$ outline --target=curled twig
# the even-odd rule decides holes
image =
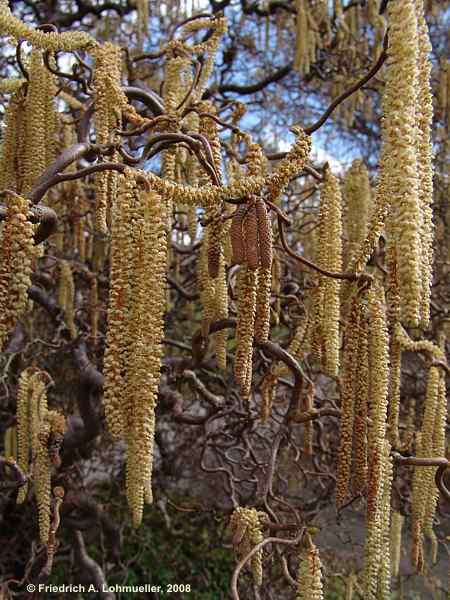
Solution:
[[[296,260],[325,276],[337,279],[349,280],[350,281],[355,281],[359,279],[364,279],[371,280],[372,278],[369,274],[365,273],[357,274],[358,273],[332,272],[323,269],[311,261],[294,252],[288,245],[285,236],[283,226],[283,221],[279,214],[278,217],[278,223],[281,243],[287,254]]]
[[[288,539],[273,537],[268,537],[258,544],[254,546],[250,552],[240,560],[234,570],[231,581],[231,595],[234,600],[241,600],[238,591],[237,584],[240,573],[244,567],[253,556],[269,543],[277,544],[294,545],[292,546],[298,545],[301,541],[306,528],[302,528],[298,536],[293,539]]]
[[[444,478],[446,472],[450,465],[448,460],[446,465],[442,464],[438,468],[435,475],[435,481],[436,485],[440,492],[447,501],[450,502],[450,491],[447,487],[445,483]]]
[[[312,125],[304,129],[306,134],[310,135],[316,131],[326,122],[328,118],[342,102],[366,84],[380,69],[384,63],[387,57],[386,44],[387,46],[387,36],[385,36],[384,43],[384,48],[376,62],[367,74],[336,98],[331,104],[320,118]]]
[[[75,544],[74,548],[77,561],[83,570],[84,569],[91,579],[99,592],[99,596],[104,600],[115,600],[115,594],[111,592],[101,590],[107,590],[108,588],[104,573],[99,564],[88,555],[84,541],[83,534],[78,530],[74,530]]]
[[[25,485],[28,481],[28,477],[19,466],[14,459],[0,456],[0,466],[8,468],[13,472],[15,479],[14,481],[0,481],[0,490],[11,489],[16,489],[21,487]]]

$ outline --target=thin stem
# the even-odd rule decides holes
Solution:
[[[278,214],[278,223],[281,243],[284,249],[288,254],[288,255],[305,265],[325,276],[338,279],[353,281],[363,278],[371,279],[370,275],[363,273],[359,274],[351,273],[330,272],[323,269],[311,261],[294,252],[288,245],[285,236],[283,226],[283,221]]]
[[[387,53],[386,49],[387,43],[387,36],[385,36],[384,43],[384,48],[377,61],[366,75],[345,91],[335,99],[320,118],[312,125],[304,129],[306,134],[310,135],[319,129],[327,120],[337,107],[346,99],[366,84],[380,69],[384,63],[387,57]]]
[[[231,588],[231,595],[233,600],[240,600],[237,586],[239,575],[243,568],[253,556],[269,543],[290,545],[294,546],[300,543],[305,531],[305,528],[302,529],[297,537],[293,539],[288,539],[273,537],[268,537],[261,542],[254,546],[250,552],[240,560],[233,572],[230,588]]]

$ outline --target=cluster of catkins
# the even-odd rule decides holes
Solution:
[[[19,379],[17,398],[17,424],[18,446],[17,456],[18,464],[25,474],[29,473],[33,483],[39,518],[39,528],[41,543],[47,544],[50,530],[51,506],[51,479],[52,467],[59,465],[59,451],[66,428],[65,417],[61,414],[53,410],[49,410],[47,405],[46,382],[47,374],[30,368],[22,372]],[[19,489],[17,503],[24,502],[28,489],[28,482]]]
[[[398,572],[401,514],[391,513],[392,449],[410,448],[413,440],[417,456],[427,458],[444,455],[446,406],[444,377],[438,364],[429,369],[424,413],[420,431],[412,441],[399,433],[401,351],[427,352],[438,363],[446,363],[443,351],[429,341],[412,341],[403,326],[428,327],[432,265],[432,210],[430,47],[422,0],[389,1],[387,11],[389,30],[383,99],[382,146],[379,180],[372,206],[367,172],[359,162],[354,164],[341,191],[337,178],[325,167],[322,181],[316,260],[320,275],[311,295],[311,304],[289,344],[289,353],[299,361],[310,352],[326,375],[338,381],[341,398],[336,503],[339,510],[356,494],[367,496],[367,531],[363,596],[368,599],[388,598],[391,573]],[[159,130],[178,134],[184,127],[195,140],[207,140],[208,170],[179,144],[163,151],[162,176],[130,170],[98,172],[95,177],[96,206],[95,225],[99,234],[111,235],[108,322],[104,363],[104,401],[107,424],[112,437],[127,442],[127,495],[135,527],[141,522],[144,501],[150,501],[156,402],[159,382],[166,293],[164,283],[168,263],[179,259],[167,247],[173,212],[185,213],[191,244],[197,239],[197,209],[204,209],[205,226],[198,263],[198,278],[203,306],[203,337],[208,337],[212,322],[228,317],[228,285],[232,286],[231,267],[238,267],[234,292],[237,312],[235,374],[243,401],[250,401],[253,347],[268,342],[271,307],[272,279],[279,281],[280,266],[273,256],[272,228],[268,210],[277,206],[291,179],[304,171],[312,140],[298,127],[293,147],[272,171],[267,170],[261,147],[247,139],[246,174],[224,172],[214,106],[202,100],[227,20],[200,18],[184,24],[186,37],[206,27],[213,30],[201,43],[189,45],[185,39],[172,40],[166,50],[165,79],[162,93],[167,119]],[[13,94],[5,115],[6,130],[2,149],[0,179],[7,209],[2,231],[0,251],[0,346],[25,310],[35,249],[27,195],[56,156],[59,125],[54,103],[55,79],[43,63],[58,50],[88,49],[94,61],[93,88],[97,145],[113,145],[124,117],[134,126],[149,125],[128,102],[121,86],[120,49],[112,44],[99,45],[85,33],[46,33],[32,29],[11,16],[6,0],[0,0],[0,32],[32,43],[27,82],[5,85]],[[47,408],[43,376],[32,370],[21,374],[18,395],[18,463],[23,472],[32,474],[38,506],[41,540],[47,544],[49,534],[52,444],[64,434],[64,417]],[[297,0],[297,69],[307,75],[321,45],[330,42],[331,30],[327,3]],[[414,473],[412,505],[413,561],[420,569],[424,562],[423,534],[437,544],[432,529],[437,497],[433,482],[435,467],[416,468]],[[239,555],[245,555],[262,540],[263,517],[253,508],[237,508],[230,521]],[[300,554],[298,598],[322,598],[321,567],[317,550],[308,536]],[[60,260],[59,302],[72,337],[76,337],[73,274],[68,261]],[[364,272],[384,230],[387,243],[387,298],[376,274]],[[284,374],[287,367],[273,364],[261,387],[263,419],[268,420],[278,378]],[[341,2],[334,2],[334,16],[341,39],[350,39],[358,29],[357,9],[344,13]],[[212,334],[218,365],[226,367],[226,334],[222,331]],[[373,0],[366,6],[379,43],[383,28]],[[255,585],[262,585],[262,549],[250,563]],[[99,240],[91,251],[94,271],[99,272],[106,253]],[[92,328],[97,331],[97,281],[94,277],[91,290]],[[78,228],[76,248],[80,256],[85,256],[84,233]],[[191,66],[202,57],[202,69],[196,80]],[[353,280],[341,286],[343,264]],[[146,20],[146,2],[138,2],[139,15]],[[231,199],[241,202],[233,213],[225,204]],[[197,111],[183,112],[188,101],[196,104]],[[62,91],[61,98],[73,106],[76,101]],[[347,246],[342,243],[345,213]],[[18,501],[23,502],[27,488],[21,488]],[[112,160],[118,157],[116,147],[111,147]]]
[[[428,328],[432,259],[432,156],[430,137],[432,114],[429,53],[431,49],[421,0],[388,3],[388,40],[385,90],[383,95],[382,148],[379,179],[373,206],[362,200],[358,219],[353,202],[355,188],[360,190],[360,199],[370,198],[366,181],[354,167],[351,179],[346,181],[344,191],[347,202],[347,215],[353,219],[348,226],[347,270],[362,274],[384,228],[388,269],[386,301],[383,288],[376,282],[360,278],[356,284],[346,285],[344,297],[349,304],[346,317],[340,386],[341,412],[336,498],[337,508],[343,507],[349,499],[359,494],[367,496],[367,529],[364,582],[365,598],[389,598],[390,577],[398,571],[399,552],[398,548],[402,517],[397,513],[391,514],[390,490],[392,477],[391,450],[411,450],[415,440],[415,453],[419,458],[445,457],[445,423],[446,403],[443,371],[438,367],[430,367],[421,430],[414,435],[405,434],[401,440],[399,432],[401,360],[403,350],[422,352],[445,365],[445,356],[441,349],[428,340],[412,341],[403,326]],[[429,536],[435,549],[436,541],[432,528],[437,499],[434,477],[436,468],[415,466],[411,502],[413,543],[412,562],[421,570],[424,563],[423,534]]]
[[[159,382],[162,347],[165,288],[164,282],[167,259],[167,238],[165,226],[165,207],[160,197],[147,189],[140,189],[131,171],[126,171],[119,182],[119,191],[112,209],[112,238],[110,280],[110,297],[107,317],[108,325],[104,363],[105,388],[104,395],[105,410],[108,427],[114,439],[124,438],[128,447],[127,470],[127,495],[135,527],[141,523],[144,499],[148,502],[152,501],[151,481],[155,419],[155,407]]]

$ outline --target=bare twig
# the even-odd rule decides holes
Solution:
[[[240,600],[240,598],[237,585],[240,572],[252,557],[268,544],[272,543],[277,544],[292,545],[294,546],[299,544],[304,534],[305,529],[303,527],[302,529],[297,537],[293,539],[288,539],[273,537],[268,537],[258,544],[254,546],[250,552],[240,560],[234,570],[231,581],[231,595],[234,600]]]

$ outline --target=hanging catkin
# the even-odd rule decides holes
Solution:
[[[435,485],[434,481],[435,467],[414,467],[411,507],[412,517],[412,534],[413,538],[412,551],[412,563],[420,571],[423,565],[423,536],[424,528],[430,537],[433,535],[432,524],[436,506],[435,499]],[[424,414],[420,437],[419,447],[415,450],[418,457],[430,458],[436,455],[436,450],[443,451],[442,436],[442,410],[446,410],[445,400],[442,407],[442,397],[440,393],[440,375],[438,367],[430,367],[428,375]]]
[[[296,0],[296,8],[297,12],[296,19],[296,49],[294,65],[296,70],[303,74],[308,74],[310,67],[308,47],[308,20],[305,3],[305,0]]]
[[[123,437],[127,443],[127,496],[132,516],[133,525],[137,527],[141,523],[144,500],[151,503],[151,476],[153,457],[154,415],[162,354],[163,318],[165,307],[165,273],[167,262],[167,250],[165,205],[158,195],[147,191],[139,192],[131,170],[122,177],[122,192],[113,211],[113,237],[111,263],[111,276],[107,344],[104,362],[105,386],[104,400],[108,427],[115,438]]]
[[[214,319],[217,320],[228,318],[228,292],[226,266],[223,254],[220,258],[219,270],[215,290],[215,295],[214,302],[215,310]],[[220,369],[225,370],[226,368],[226,352],[227,330],[225,329],[215,333],[213,337],[213,340],[217,363]]]
[[[244,203],[238,206],[234,213],[230,230],[230,236],[232,248],[232,264],[240,265],[244,263],[245,259],[244,239],[243,230],[243,222],[247,207]]]
[[[24,169],[24,148],[26,136],[25,129],[25,121],[24,117],[25,111],[25,86],[22,86],[12,95],[9,103],[5,111],[4,119],[5,129],[3,137],[1,149],[0,172],[0,189],[10,189],[20,193],[23,187]]]
[[[390,533],[390,547],[391,567],[392,577],[398,577],[401,556],[402,540],[402,532],[403,524],[405,519],[403,515],[395,511],[392,514]]]
[[[444,374],[440,371],[436,412],[433,435],[433,444],[432,451],[434,456],[439,457],[445,456],[446,452],[446,432],[447,404],[445,380]],[[431,483],[429,487],[425,509],[424,520],[424,533],[431,539],[433,546],[437,545],[436,537],[433,531],[433,522],[439,496],[439,492],[436,486]],[[437,561],[436,556],[433,556],[432,560],[434,564]],[[434,469],[432,472],[434,477]]]
[[[38,512],[40,540],[43,544],[47,544],[50,527],[50,485],[52,465],[50,454],[50,446],[56,439],[59,447],[66,429],[64,416],[54,411],[48,411],[46,389],[43,379],[43,373],[29,369],[22,372],[20,376],[17,397],[17,409],[18,447],[19,451],[18,464],[25,473],[29,472],[30,461],[32,468],[32,478]],[[19,491],[17,498],[17,504],[24,502],[28,488],[26,484]]]
[[[345,219],[347,238],[346,264],[350,263],[357,251],[361,246],[366,237],[371,198],[370,184],[367,169],[363,163],[359,160],[355,160],[345,175],[343,190],[343,195],[346,211]]]
[[[252,362],[254,327],[256,312],[256,303],[257,271],[249,268],[246,266],[242,266],[237,276],[238,319],[236,330],[236,339],[237,345],[235,357],[234,370],[235,376],[240,388],[240,394],[242,399],[247,403],[249,398],[251,383]]]
[[[7,211],[0,242],[0,305],[2,309],[0,316],[0,348],[2,348],[6,337],[13,328],[26,309],[28,300],[27,291],[31,283],[32,259],[34,254],[33,235],[33,227],[28,220],[29,212],[29,204],[28,200],[12,192],[6,195]]]
[[[382,127],[383,149],[383,172],[381,176],[385,180],[387,196],[392,203],[388,220],[388,243],[397,245],[397,273],[401,304],[401,317],[404,324],[415,325],[419,323],[422,288],[421,265],[421,235],[423,216],[419,195],[419,179],[416,144],[416,112],[418,83],[418,34],[414,0],[406,0],[402,2],[389,2],[387,8],[389,25],[388,52],[385,89],[382,102],[384,115]]]
[[[121,65],[120,47],[108,42],[101,46],[97,46],[94,52],[95,64],[93,82],[95,105],[95,118],[96,140],[97,144],[106,144],[114,140],[109,138],[112,130],[121,127],[121,115],[123,100],[121,95],[118,91],[120,87]],[[107,221],[107,216],[112,199],[117,192],[118,173],[112,170],[100,172],[95,174],[96,190],[96,229],[101,233],[106,234],[108,230]]]
[[[358,344],[360,339],[359,330],[361,318],[361,301],[355,297],[352,302],[352,306],[347,323],[344,340],[345,345],[344,350],[341,392],[340,442],[338,456],[336,491],[336,506],[338,510],[344,505],[347,499],[352,462],[353,432],[354,428],[356,387],[359,374],[357,371],[359,354]]]
[[[16,411],[17,421],[18,447],[18,464],[23,472],[28,472],[29,468],[30,436],[29,427],[29,406],[30,384],[30,375],[28,370],[24,370],[20,375],[18,384],[17,397],[17,407]],[[28,488],[27,483],[19,489],[17,497],[17,503],[20,504],[25,500]]]
[[[322,567],[318,549],[313,543],[309,534],[307,532],[305,542],[300,552],[297,576],[297,585],[296,600],[323,600]]]
[[[364,598],[368,600],[390,600],[390,570],[390,502],[392,478],[392,460],[389,455],[390,449],[389,442],[385,441],[381,451],[374,459],[372,463],[371,478],[367,501],[366,537],[365,550],[364,581]]]
[[[431,132],[433,117],[432,93],[430,80],[432,67],[430,56],[432,48],[429,37],[428,28],[424,15],[423,0],[416,0],[416,8],[418,23],[418,85],[416,115],[417,130],[416,135],[416,152],[419,177],[419,201],[423,216],[420,235],[421,239],[421,284],[420,324],[424,328],[428,327],[430,318],[430,300],[432,277],[433,255],[433,224],[432,220],[433,178]]]
[[[261,521],[260,517],[262,513],[253,508],[237,507],[231,516],[230,525],[233,536],[233,542],[240,557],[246,556],[251,549],[263,540],[261,529]],[[251,560],[249,567],[251,571],[254,583],[259,587],[262,583],[262,548],[254,556]]]
[[[290,129],[297,137],[296,142],[286,155],[280,162],[275,171],[268,177],[266,182],[268,194],[267,199],[273,202],[277,201],[285,191],[292,177],[298,174],[303,170],[309,155],[311,148],[311,139],[300,127],[294,127]]]
[[[385,442],[383,461],[383,487],[381,499],[380,518],[381,529],[380,542],[380,563],[378,572],[377,591],[377,600],[390,600],[391,596],[390,590],[391,584],[391,572],[390,535],[391,513],[391,492],[393,473],[393,467],[392,460],[389,455],[391,448],[389,442]]]
[[[369,464],[375,456],[381,454],[384,443],[386,430],[387,401],[389,373],[388,336],[386,317],[386,309],[383,290],[379,284],[374,283],[368,294],[369,322],[369,360],[370,368],[369,372],[370,406],[370,415],[371,421],[368,438],[369,446]]]
[[[321,191],[320,226],[320,234],[318,260],[319,266],[323,269],[333,272],[338,272],[342,270],[342,198],[338,180],[327,166],[324,173],[324,181]],[[320,311],[320,328],[322,332],[324,356],[322,358],[325,372],[330,376],[337,376],[339,368],[339,328],[340,306],[340,280],[334,278],[321,276],[320,281],[320,291],[319,298],[322,304]]]
[[[122,190],[113,207],[111,254],[110,261],[110,285],[107,318],[108,325],[106,339],[106,345],[104,361],[104,374],[105,378],[104,395],[105,415],[109,431],[114,439],[119,439],[123,434],[125,425],[122,418],[125,359],[127,344],[125,323],[128,319],[130,287],[129,255],[130,251],[129,244],[132,237],[132,226],[130,216],[131,206],[133,202],[133,193],[130,185],[126,186],[126,182],[122,181]]]
[[[242,398],[247,402],[251,387],[253,338],[260,344],[268,340],[270,325],[270,300],[272,284],[273,246],[271,223],[265,203],[259,196],[251,194],[247,197],[247,202],[239,207],[234,214],[230,234],[234,261],[242,265],[238,277],[237,295],[238,299],[238,320],[236,332],[237,346],[235,364],[235,376],[240,385]],[[264,167],[262,148],[257,144],[250,143],[247,154],[248,168],[247,173],[249,177],[262,175]]]
[[[261,198],[256,198],[256,205],[257,226],[259,249],[260,267],[258,273],[258,283],[255,328],[255,337],[258,342],[264,342],[268,340],[270,325],[270,300],[272,279],[271,274],[272,270],[273,252],[272,229],[266,206]]]
[[[368,347],[369,331],[366,312],[364,303],[361,307],[361,313],[359,325],[358,354],[357,373],[356,392],[354,414],[353,447],[353,469],[354,473],[353,486],[353,494],[362,493],[366,491],[367,483],[367,426],[369,383],[369,362]]]
[[[43,56],[41,51],[33,49],[31,55],[29,69],[29,80],[25,102],[25,129],[26,143],[24,147],[24,173],[23,192],[29,192],[35,181],[42,173],[46,166],[46,160],[47,126],[46,119],[48,107],[47,82],[48,71],[43,63]]]

